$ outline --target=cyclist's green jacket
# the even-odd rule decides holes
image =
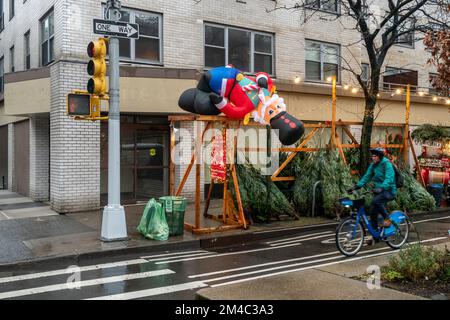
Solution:
[[[395,198],[397,190],[395,179],[395,172],[392,163],[387,158],[383,157],[381,161],[377,164],[372,163],[365,174],[357,184],[357,186],[362,187],[371,181],[375,183],[375,188],[381,188],[385,191],[389,191]]]

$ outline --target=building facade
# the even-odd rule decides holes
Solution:
[[[177,0],[170,1],[158,0],[151,1],[123,0],[122,20],[140,24],[140,40],[121,40],[121,187],[123,203],[130,203],[167,194],[169,190],[169,149],[170,141],[168,115],[184,113],[177,105],[181,91],[195,86],[200,73],[211,67],[231,63],[249,74],[265,70],[275,79],[278,90],[285,99],[289,112],[302,120],[326,121],[331,119],[330,86],[325,79],[334,74],[338,75],[338,118],[349,121],[361,121],[365,103],[362,93],[346,90],[348,85],[356,86],[356,80],[343,66],[369,74],[368,59],[361,44],[347,45],[358,42],[360,34],[351,28],[352,22],[342,17],[336,20],[317,16],[304,23],[304,13],[281,10],[266,11],[274,6],[271,0],[224,1],[204,0],[197,4],[193,1]],[[0,43],[0,176],[4,187],[28,196],[37,201],[49,201],[54,210],[61,213],[95,209],[105,204],[107,188],[107,123],[75,121],[66,115],[66,95],[74,90],[85,90],[88,79],[86,46],[97,37],[92,30],[92,19],[103,18],[105,3],[97,0],[2,0],[1,4]],[[426,64],[429,55],[422,43],[406,38],[404,43],[392,47],[386,60],[384,80],[385,89],[390,90],[407,83],[412,84],[416,92],[423,89],[427,92],[435,70]],[[413,96],[410,122],[413,126],[428,123],[450,125],[448,109],[442,99],[434,101],[428,96]],[[380,98],[381,111],[377,121],[404,123],[404,97],[383,93]],[[174,175],[175,186],[180,182],[186,165],[177,165]],[[193,198],[194,180],[189,178],[185,190],[186,196]],[[201,182],[208,183],[208,172],[204,169]],[[182,123],[186,128],[193,131],[193,123]],[[331,16],[340,9],[331,7]]]

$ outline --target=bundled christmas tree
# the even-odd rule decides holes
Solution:
[[[250,164],[239,164],[235,166],[239,185],[239,189],[244,210],[251,214],[254,221],[259,222],[268,222],[274,218],[278,218],[283,215],[287,215],[297,219],[298,217],[289,201],[270,178],[272,177],[262,175],[260,171]],[[230,179],[229,186],[234,199],[237,199],[232,185],[232,181]]]

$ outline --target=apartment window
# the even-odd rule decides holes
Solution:
[[[30,69],[31,65],[30,43],[30,42],[30,30],[26,32],[24,36],[24,62],[25,70],[26,70]]]
[[[9,0],[9,20],[10,20],[14,17],[15,13],[15,0]]]
[[[363,82],[367,85],[369,84],[370,76],[370,68],[369,64],[363,63],[362,63],[361,67],[362,69],[361,78]]]
[[[397,38],[394,43],[398,45],[401,45],[409,47],[414,47],[415,38],[414,31],[407,31],[414,28],[415,23],[414,19],[410,18],[412,19],[407,19],[398,29],[398,33],[400,34]]]
[[[329,76],[336,75],[338,83],[339,81],[340,50],[339,45],[307,40],[306,43],[306,81],[312,81],[325,82]]]
[[[45,66],[52,62],[54,58],[54,16],[53,11],[45,16],[41,21],[41,66]]]
[[[158,64],[162,63],[162,15],[148,12],[122,8],[120,21],[139,24],[139,39],[119,39],[120,45],[119,53],[121,60],[128,60],[147,63],[154,63]],[[106,10],[103,15],[106,17]]]
[[[238,69],[244,72],[252,73],[261,72],[265,72],[269,74],[273,74],[273,35],[265,33],[248,30],[216,25],[211,25],[207,24],[204,29],[205,49],[204,53],[205,59],[205,68],[211,68],[231,64]]]
[[[0,92],[4,93],[4,58],[3,55],[0,59]]]
[[[3,4],[3,0],[0,0],[0,32],[3,31],[4,27],[4,15]]]
[[[339,9],[337,0],[307,0],[305,4],[307,7],[331,12],[338,13],[338,9]]]
[[[15,50],[13,45],[10,49],[10,58],[9,56],[10,60],[10,72],[15,72]]]
[[[383,89],[386,90],[391,91],[395,89],[404,89],[408,84],[411,85],[411,91],[414,92],[417,90],[418,80],[418,72],[413,70],[404,69],[392,67],[386,67],[385,72],[383,78]]]

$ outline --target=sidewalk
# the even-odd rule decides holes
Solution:
[[[380,266],[387,265],[390,257],[397,253],[392,251],[392,254],[385,255],[359,260],[350,259],[341,263],[325,266],[313,267],[305,270],[292,272],[229,285],[202,289],[197,292],[197,298],[201,300],[313,300],[428,300],[425,298],[402,292],[381,286],[381,289],[369,289],[366,282],[350,278],[359,276],[367,272],[367,266],[373,265]],[[441,249],[450,246],[450,241],[435,246]]]
[[[295,232],[299,227],[318,225],[314,228],[320,228],[320,224],[327,226],[336,222],[322,218],[313,218],[303,217],[299,220],[276,221],[269,224],[253,225],[247,230],[240,229],[201,235],[195,235],[185,230],[184,235],[171,237],[166,241],[157,241],[144,239],[136,230],[145,205],[137,205],[125,206],[126,218],[129,240],[107,243],[100,241],[102,210],[98,210],[61,215],[51,210],[47,204],[34,202],[28,198],[0,189],[0,271],[36,263],[36,267],[43,266],[45,262],[56,263],[58,259],[63,263],[78,263],[84,259],[89,259],[94,255],[98,257],[132,253],[144,253],[167,250],[174,248],[180,249],[185,248],[215,247],[269,237],[281,233],[286,234]],[[193,205],[189,205],[187,210],[185,221],[194,223]],[[221,203],[211,203],[210,213],[221,209]],[[208,219],[201,224],[210,226],[217,225],[218,222]]]

